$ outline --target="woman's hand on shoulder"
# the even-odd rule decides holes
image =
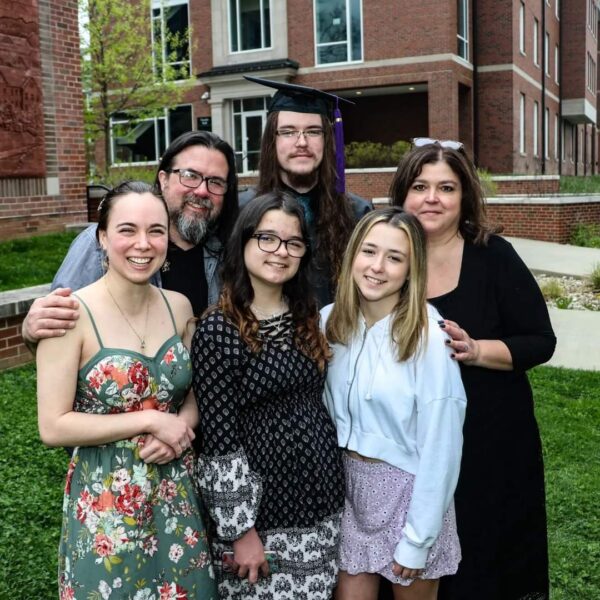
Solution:
[[[259,571],[266,577],[269,573],[269,567],[265,557],[263,544],[254,527],[233,543],[234,553],[234,561],[238,568],[237,574],[241,578],[248,578],[248,582],[252,584],[256,583],[258,579]]]
[[[180,457],[184,450],[190,447],[192,442],[195,438],[195,434],[193,430],[183,418],[175,414],[161,412],[156,410],[151,411],[151,425],[148,433],[152,434],[156,438],[173,449],[176,457]]]
[[[480,357],[480,346],[478,341],[471,338],[467,332],[459,326],[456,322],[445,319],[439,322],[440,328],[451,337],[446,339],[446,343],[452,350],[452,358],[467,365],[476,365]]]

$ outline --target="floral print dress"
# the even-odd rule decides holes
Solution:
[[[191,477],[196,461],[191,449],[166,465],[147,464],[138,456],[145,436],[136,437],[99,446],[75,447],[67,476],[63,507],[63,524],[59,550],[59,591],[61,600],[215,600],[217,595],[200,505]],[[101,348],[79,371],[74,410],[96,414],[115,414],[152,408],[174,414],[183,402],[191,381],[190,355],[177,334],[166,340],[153,358],[132,351],[104,347],[88,307],[79,299],[88,311]]]

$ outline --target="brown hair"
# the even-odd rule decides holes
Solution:
[[[262,341],[259,336],[259,324],[250,307],[254,298],[254,293],[244,259],[244,250],[263,217],[269,210],[279,210],[298,219],[303,239],[307,240],[307,231],[302,208],[293,197],[282,192],[273,192],[254,198],[243,207],[226,247],[221,275],[222,281],[222,291],[217,306],[228,321],[238,328],[242,339],[255,354],[262,349]],[[294,326],[294,344],[303,354],[316,363],[319,370],[323,372],[331,355],[327,342],[319,328],[319,315],[315,299],[310,293],[309,274],[311,253],[309,245],[306,253],[300,260],[300,266],[295,276],[283,285],[283,293],[287,298]]]
[[[482,186],[475,166],[462,149],[457,150],[441,146],[437,144],[431,144],[412,148],[401,160],[390,187],[390,195],[393,205],[402,207],[412,184],[421,173],[424,165],[445,162],[460,179],[462,189],[461,210],[459,230],[464,239],[478,245],[485,245],[490,235],[499,232],[502,228],[490,226],[487,221],[486,208]]]
[[[328,119],[322,117],[324,133],[324,147],[323,158],[318,170],[317,184],[320,193],[318,209],[317,226],[318,235],[314,254],[318,264],[330,264],[332,283],[337,281],[346,247],[354,226],[354,218],[350,201],[348,197],[335,191],[335,185],[337,176],[335,166],[335,151],[332,127]],[[259,195],[283,188],[276,148],[276,134],[279,112],[275,111],[268,116],[261,142],[261,151],[259,165],[259,179],[257,189]]]

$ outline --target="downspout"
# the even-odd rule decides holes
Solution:
[[[546,71],[549,61],[549,49],[545,47],[547,43],[546,28],[546,13],[545,9],[546,5],[546,0],[541,0],[542,24],[542,37],[542,54],[541,83],[542,93],[541,102],[542,138],[541,169],[542,176],[546,174],[546,155],[547,151],[546,144],[547,137],[546,108],[546,102],[545,98],[546,92]]]

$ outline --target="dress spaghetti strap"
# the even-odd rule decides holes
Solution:
[[[168,309],[173,326],[175,335],[179,334],[178,333],[175,320],[169,303],[165,295],[162,290],[162,289],[158,288],[158,289],[164,300]]]
[[[84,306],[89,316],[94,330],[99,344],[101,349],[105,347],[104,346],[93,317],[92,313],[87,305],[76,293],[71,294],[76,297],[80,303]]]

